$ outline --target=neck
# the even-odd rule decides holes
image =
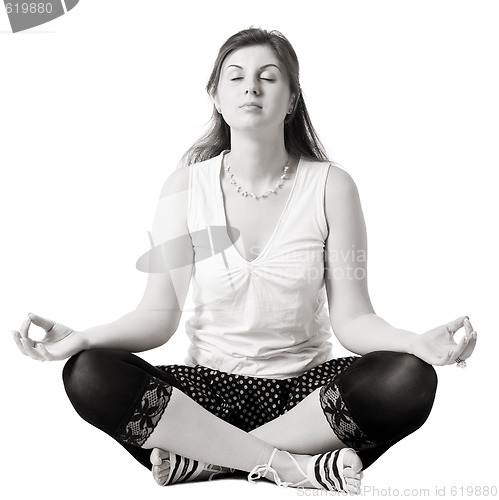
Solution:
[[[269,136],[264,137],[260,136],[256,137],[250,135],[246,133],[240,134],[232,130],[231,133],[231,151],[228,157],[233,173],[237,175],[241,182],[245,181],[248,185],[253,184],[256,188],[261,184],[267,184],[274,180],[282,174],[283,167],[288,159],[288,154],[285,148],[283,134],[279,134],[277,137]]]

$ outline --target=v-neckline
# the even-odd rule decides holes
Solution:
[[[246,260],[235,246],[230,237],[228,231],[228,224],[222,187],[222,170],[224,161],[224,157],[229,151],[225,150],[219,155],[218,162],[216,171],[217,175],[217,180],[216,184],[218,193],[219,205],[221,209],[221,215],[225,228],[227,236],[236,255],[242,262],[248,265],[253,265],[258,263],[268,251],[281,225],[281,223],[287,211],[294,192],[302,161],[301,157],[299,158],[292,186],[284,207],[273,231],[268,241],[256,258],[251,260]]]

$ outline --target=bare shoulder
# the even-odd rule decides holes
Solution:
[[[326,188],[325,213],[329,231],[327,246],[328,251],[341,255],[345,255],[353,250],[363,256],[367,246],[367,235],[365,221],[357,187],[351,175],[341,167],[331,166]],[[361,284],[361,280],[347,280],[351,284]],[[360,300],[357,295],[355,300]],[[343,264],[347,263],[346,259]]]
[[[160,197],[164,197],[169,196],[183,192],[189,190],[189,182],[192,165],[176,169],[170,174],[163,184]]]
[[[163,183],[160,195],[157,203],[152,233],[155,242],[163,242],[186,233],[186,229],[189,201],[189,189],[190,167],[182,167],[172,172]]]
[[[344,210],[359,202],[359,195],[356,183],[350,174],[338,165],[331,164],[328,175],[326,185],[326,202],[325,200],[327,214],[332,216],[333,214],[337,213],[340,208]]]

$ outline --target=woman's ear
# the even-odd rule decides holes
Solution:
[[[215,94],[213,98],[213,104],[217,111],[217,112],[221,114],[222,112],[219,100],[217,95]]]

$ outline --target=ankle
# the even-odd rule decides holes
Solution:
[[[279,450],[275,455],[272,466],[276,471],[279,477],[282,482],[288,482],[294,484],[302,481],[307,477],[306,474],[308,462],[311,457],[308,455],[293,454],[288,452]],[[296,460],[296,463],[292,460]]]
[[[249,467],[248,471],[253,470],[258,467],[265,465],[263,464],[268,464],[271,458],[275,448],[267,443],[263,443],[263,445],[258,451],[256,455],[248,466]],[[272,468],[274,463],[275,457],[272,461]]]

